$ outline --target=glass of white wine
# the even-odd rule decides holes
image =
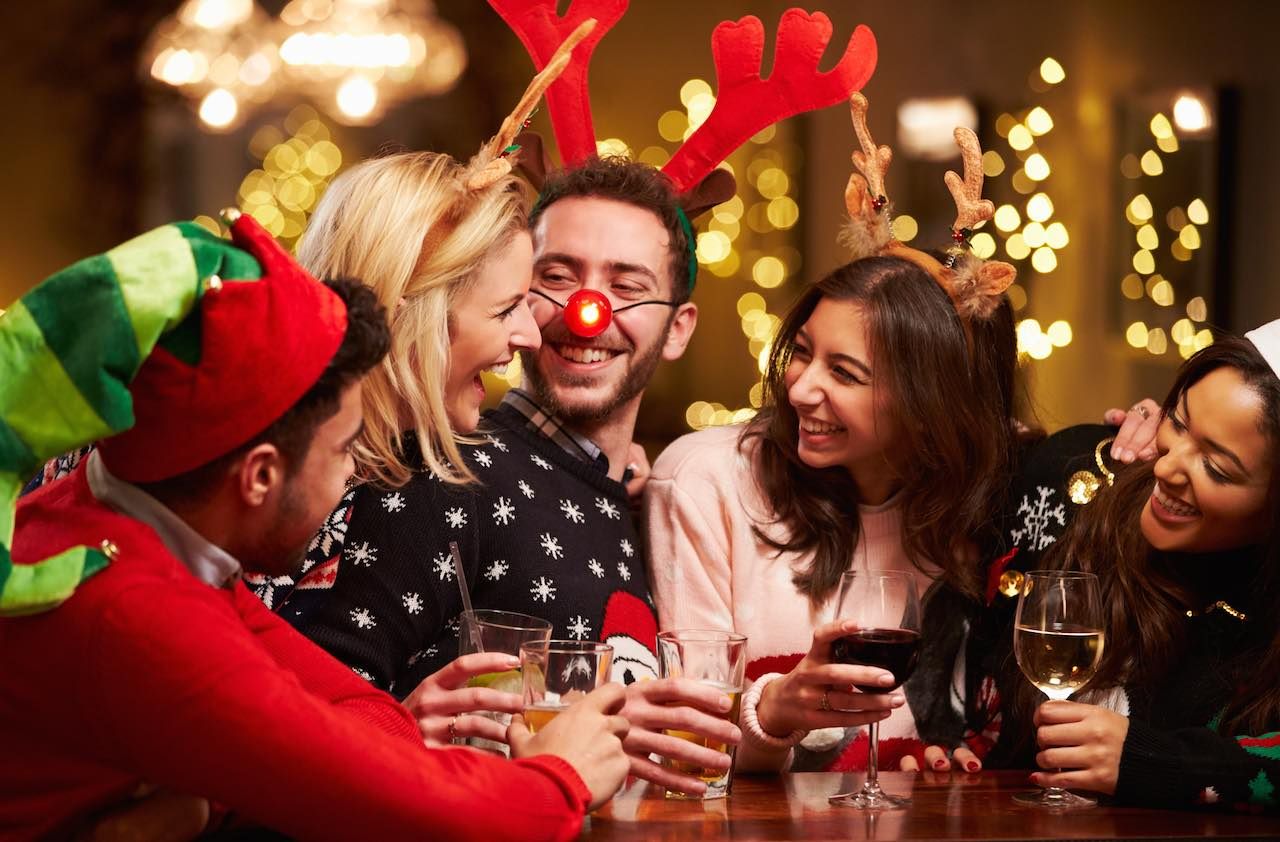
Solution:
[[[1097,669],[1104,647],[1103,614],[1098,578],[1091,573],[1041,570],[1026,573],[1019,598],[1014,629],[1014,646],[1017,663],[1026,677],[1051,700],[1065,700],[1088,683]],[[1054,809],[1069,809],[1096,806],[1095,799],[1074,794],[1060,787],[1049,787],[1042,790],[1013,796],[1016,802],[1024,805]]]

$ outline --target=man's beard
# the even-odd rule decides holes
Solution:
[[[306,507],[301,497],[303,491],[287,479],[276,514],[275,521],[277,528],[271,530],[251,558],[241,559],[247,571],[274,576],[290,576],[296,580],[301,572],[312,537],[322,524],[317,524],[313,532],[299,543],[295,543],[288,537],[292,531],[289,527],[305,515]]]
[[[662,358],[662,351],[670,325],[669,321],[661,337],[642,357],[631,357],[613,394],[593,403],[566,404],[557,399],[550,381],[538,367],[538,352],[520,351],[522,368],[540,406],[551,415],[570,423],[594,424],[606,421],[617,409],[631,401],[644,391]],[[600,382],[597,375],[573,375],[563,374],[556,383],[563,387],[593,386]],[[559,353],[549,346],[559,341],[559,337],[552,337],[544,333],[543,343],[550,353]]]

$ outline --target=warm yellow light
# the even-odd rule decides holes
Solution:
[[[658,130],[663,139],[672,142],[679,142],[684,138],[684,134],[689,125],[687,116],[683,111],[669,110],[661,115],[658,122]]]
[[[1190,319],[1183,318],[1176,321],[1171,329],[1171,335],[1175,342],[1179,344],[1186,344],[1193,341],[1196,331],[1194,326]]]
[[[1175,297],[1173,285],[1167,280],[1162,279],[1153,285],[1150,294],[1153,301],[1160,306],[1169,306],[1173,305]]]
[[[693,98],[698,95],[712,95],[713,91],[709,83],[699,78],[691,78],[682,85],[679,96],[682,105],[688,106]]]
[[[1002,174],[1005,169],[1005,164],[1003,158],[994,150],[987,150],[982,157],[982,167],[984,176],[993,178]]]
[[[1025,241],[1021,233],[1013,233],[1007,240],[1005,244],[1005,248],[1008,255],[1015,260],[1022,260],[1029,256],[1031,252],[1031,248]]]
[[[1005,204],[997,208],[994,215],[994,223],[999,230],[1005,232],[1010,232],[1015,230],[1020,226],[1021,222],[1018,211],[1013,205]]]
[[[753,280],[760,286],[764,288],[774,288],[782,284],[786,276],[786,270],[784,264],[776,257],[770,255],[761,258],[754,263],[752,270]]]
[[[1126,340],[1132,347],[1141,349],[1147,346],[1148,330],[1144,322],[1139,321],[1130,324],[1126,332]]]
[[[1189,342],[1178,345],[1178,353],[1184,360],[1190,358],[1195,352],[1195,348],[1193,343]]]
[[[235,121],[239,111],[239,105],[234,95],[228,90],[221,88],[216,88],[205,95],[200,104],[198,111],[199,118],[207,125],[216,129],[227,128]]]
[[[1167,338],[1163,328],[1156,327],[1149,332],[1146,344],[1147,350],[1154,355],[1160,355],[1166,353],[1167,349]]]
[[[1073,332],[1069,323],[1065,320],[1057,320],[1050,324],[1046,332],[1050,340],[1055,347],[1065,347],[1070,344],[1073,338]]]
[[[901,242],[905,243],[909,242],[917,236],[918,232],[918,223],[912,216],[904,214],[894,218],[891,227],[894,238]]]
[[[1142,171],[1149,176],[1157,176],[1163,173],[1163,164],[1158,154],[1153,150],[1147,150],[1141,158],[1140,163]]]
[[[1045,245],[1046,237],[1045,227],[1040,222],[1030,222],[1022,229],[1022,235],[1023,239],[1030,248],[1036,249]]]
[[[1064,224],[1060,222],[1053,222],[1046,229],[1045,237],[1046,245],[1056,250],[1060,250],[1066,247],[1069,242],[1069,234]]]
[[[1196,198],[1188,205],[1187,212],[1187,216],[1190,221],[1198,225],[1206,225],[1209,220],[1209,214],[1206,203],[1201,198]]]
[[[720,261],[711,264],[708,268],[712,273],[718,277],[730,277],[736,274],[741,266],[741,262],[740,253],[735,249],[731,249],[728,255]]]
[[[631,148],[621,138],[611,137],[603,140],[597,141],[597,155],[604,157],[614,156],[623,157],[630,159],[633,157]]]
[[[986,259],[994,255],[996,248],[996,241],[989,233],[983,232],[979,232],[972,237],[970,244],[972,253],[979,258]]]
[[[799,208],[795,201],[786,195],[769,201],[767,212],[768,221],[776,228],[785,230],[795,225],[799,216]]]
[[[1205,299],[1199,295],[1189,300],[1186,306],[1186,311],[1189,318],[1198,322],[1204,322],[1207,318],[1207,305]]]
[[[708,231],[697,235],[696,255],[700,263],[709,264],[718,262],[726,258],[731,250],[731,242],[725,233],[717,231]]]
[[[1120,166],[1121,172],[1124,177],[1130,179],[1138,179],[1141,175],[1141,168],[1137,156],[1132,153],[1128,153],[1122,158]]]
[[[1025,123],[1031,133],[1035,136],[1041,136],[1047,133],[1053,129],[1054,125],[1053,121],[1049,113],[1043,107],[1037,106],[1026,116]]]
[[[1121,290],[1125,297],[1132,300],[1137,300],[1142,298],[1144,293],[1144,286],[1141,277],[1135,273],[1130,273],[1121,281]]]
[[[750,312],[759,311],[763,312],[766,306],[766,302],[760,294],[753,292],[748,292],[739,297],[737,304],[737,312],[740,317],[744,317]]]
[[[1008,288],[1007,292],[1012,308],[1016,311],[1022,310],[1027,305],[1027,297],[1025,289],[1020,285],[1015,283]]]
[[[1041,153],[1033,153],[1024,163],[1024,170],[1029,178],[1035,181],[1041,181],[1047,178],[1050,174],[1050,167],[1047,161]]]
[[[694,94],[687,105],[689,129],[697,129],[706,119],[714,108],[716,100],[714,96],[708,92]]]
[[[1054,346],[1047,335],[1041,334],[1034,339],[1027,350],[1028,355],[1037,360],[1047,359],[1052,353]]]
[[[776,167],[770,167],[761,172],[756,181],[756,189],[764,198],[775,199],[787,194],[790,184],[790,180],[786,172]]]
[[[1188,223],[1187,213],[1181,208],[1176,206],[1167,212],[1166,217],[1166,222],[1168,226],[1172,231],[1177,232]]]
[[[1157,113],[1152,119],[1150,123],[1150,129],[1152,133],[1157,139],[1169,137],[1173,137],[1173,128],[1168,118],[1162,113]]]
[[[1197,227],[1193,224],[1188,224],[1179,231],[1179,241],[1184,247],[1190,251],[1198,249],[1201,245],[1201,239]]]
[[[1199,97],[1190,93],[1180,95],[1175,102],[1173,108],[1173,119],[1179,130],[1188,133],[1197,133],[1206,130],[1211,124],[1211,117],[1208,105]]]
[[[340,112],[347,117],[353,119],[361,119],[370,116],[376,107],[378,100],[378,94],[377,89],[370,80],[362,76],[353,76],[341,84],[336,93],[335,100]]]
[[[1057,257],[1054,251],[1046,246],[1042,246],[1034,251],[1032,255],[1032,264],[1034,269],[1041,274],[1046,274],[1055,270],[1058,264]]]
[[[1130,222],[1135,225],[1140,225],[1150,220],[1153,215],[1153,210],[1151,202],[1145,194],[1137,194],[1126,207],[1126,215]]]
[[[323,177],[330,176],[340,168],[342,161],[342,154],[338,146],[329,140],[320,140],[310,147],[304,156],[306,168],[317,175]]]
[[[1154,257],[1150,251],[1143,249],[1135,253],[1132,262],[1133,267],[1139,274],[1148,275],[1155,271],[1155,266]]]
[[[1029,318],[1021,321],[1017,324],[1016,331],[1018,341],[1020,345],[1029,346],[1034,339],[1042,333],[1042,329],[1040,323],[1035,318]]]
[[[763,382],[757,382],[750,388],[748,398],[751,406],[755,408],[761,408],[763,401]]]
[[[1030,198],[1027,203],[1026,209],[1027,217],[1035,221],[1043,223],[1049,219],[1052,215],[1054,210],[1054,206],[1048,195],[1044,193],[1037,193]]]
[[[1065,70],[1059,62],[1051,57],[1047,57],[1042,62],[1040,66],[1040,76],[1047,83],[1051,85],[1057,84],[1063,81],[1066,77]]]
[[[1034,142],[1034,138],[1028,128],[1022,124],[1017,124],[1009,131],[1008,141],[1011,147],[1018,151],[1024,151],[1032,146]]]
[[[1179,148],[1179,144],[1175,136],[1170,136],[1157,139],[1156,143],[1159,150],[1168,154],[1176,153]]]
[[[1153,225],[1146,223],[1136,233],[1136,240],[1139,247],[1149,250],[1155,250],[1159,245],[1159,240],[1157,232]]]
[[[750,139],[753,143],[762,145],[771,142],[774,138],[776,134],[776,125],[771,124],[755,134]]]
[[[1197,332],[1194,342],[1195,349],[1198,351],[1213,344],[1213,337],[1212,333],[1209,329],[1205,328]]]
[[[995,130],[1000,137],[1008,137],[1009,133],[1019,123],[1010,113],[1003,113],[996,119],[995,126]]]
[[[1191,260],[1193,256],[1192,252],[1186,248],[1180,240],[1174,240],[1170,247],[1170,252],[1175,259],[1181,262],[1187,262]]]
[[[1027,195],[1036,191],[1038,185],[1028,177],[1023,169],[1021,168],[1014,171],[1011,180],[1011,184],[1016,192],[1023,195]]]

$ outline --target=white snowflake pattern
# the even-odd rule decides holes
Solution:
[[[566,627],[569,636],[578,640],[585,640],[591,633],[590,622],[580,615],[576,615]]]
[[[1033,504],[1025,494],[1015,515],[1022,517],[1022,529],[1011,529],[1011,536],[1014,544],[1024,547],[1023,540],[1028,539],[1026,550],[1039,552],[1055,542],[1057,537],[1049,532],[1051,521],[1056,521],[1059,527],[1065,527],[1065,505],[1062,503],[1050,508],[1050,498],[1056,494],[1055,489],[1037,486],[1038,499]]]
[[[535,493],[532,487],[528,485],[528,483],[523,480],[518,480],[518,487],[527,499],[534,499]]]
[[[497,581],[509,571],[509,564],[504,560],[494,560],[485,571],[485,578],[491,581]]]
[[[396,513],[402,511],[406,506],[406,500],[403,495],[398,492],[385,495],[381,498],[381,504],[388,513]]]
[[[359,609],[353,609],[349,611],[349,615],[358,628],[365,630],[370,629],[376,626],[376,622],[372,614],[364,607]]]
[[[263,602],[267,608],[274,608],[274,602],[275,592],[277,588],[295,584],[293,578],[289,576],[281,576],[272,578],[263,578],[253,583],[253,592]],[[247,582],[249,577],[244,577]]]
[[[465,513],[461,507],[455,507],[446,511],[445,516],[446,522],[449,527],[456,529],[466,525],[468,521]]]
[[[532,581],[532,586],[530,592],[535,600],[545,603],[555,598],[557,589],[554,585],[554,581],[550,580],[545,577],[540,577]]]
[[[624,555],[629,558],[634,557],[634,548],[628,539],[622,539],[620,542],[620,547]]]
[[[506,444],[496,437],[492,435],[488,435],[486,438],[489,444],[501,452],[508,452],[509,448]]]
[[[433,572],[436,573],[441,581],[451,581],[457,573],[453,559],[448,555],[442,552],[435,555],[432,561]]]
[[[585,519],[579,507],[571,501],[563,498],[560,502],[560,511],[564,513],[566,518],[571,521],[578,524],[583,523]]]
[[[370,682],[374,681],[372,674],[362,668],[356,667],[351,667],[352,671],[358,676],[363,679]]]
[[[514,518],[515,513],[515,509],[510,499],[500,496],[493,507],[493,518],[495,522],[504,525],[509,525]]]
[[[344,553],[347,559],[355,565],[369,567],[377,560],[377,556],[378,550],[366,541],[347,548]]]
[[[479,450],[474,453],[474,459],[477,463],[486,468],[490,467],[492,464],[492,456],[481,450]]]
[[[531,454],[530,458],[533,463],[542,469],[548,471],[552,471],[552,465],[548,462],[536,454]]]
[[[619,562],[617,566],[618,573],[625,583],[630,581],[631,575],[629,568],[625,562]]]
[[[549,557],[557,560],[563,557],[563,550],[558,540],[549,533],[543,532],[540,537],[541,546]]]
[[[424,603],[419,593],[415,592],[410,592],[402,595],[402,603],[410,615],[417,615],[423,611]]]
[[[342,498],[342,504],[329,515],[320,529],[313,538],[308,547],[308,554],[319,548],[321,552],[326,558],[330,557],[335,543],[340,546],[344,543],[347,530],[347,513],[351,502],[354,498],[354,490]]]
[[[595,504],[600,513],[611,519],[616,520],[620,520],[620,513],[618,507],[608,500],[602,497],[595,497]]]
[[[437,645],[433,645],[426,649],[419,650],[409,657],[407,662],[407,666],[412,667],[422,659],[426,657],[433,657],[437,655],[439,650]]]
[[[593,558],[589,560],[588,565],[589,570],[598,578],[603,578],[605,572],[603,566],[599,563],[597,559]]]
[[[452,637],[457,637],[460,630],[461,620],[460,615],[456,615],[446,623],[446,629]]]

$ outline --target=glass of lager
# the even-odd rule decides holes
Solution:
[[[746,665],[746,636],[726,631],[689,629],[660,632],[658,636],[660,674],[661,678],[684,678],[707,684],[728,695],[732,701],[731,709],[722,716],[737,726]],[[702,799],[723,798],[729,794],[733,768],[725,771],[697,766],[686,762],[664,758],[664,765],[683,774],[699,777],[708,787]],[[665,733],[733,756],[733,747],[714,742],[688,731],[668,729]],[[696,799],[700,797],[668,790],[666,796],[675,799]]]
[[[523,716],[530,732],[535,733],[553,720],[558,714],[589,693],[609,681],[614,647],[602,643],[574,640],[550,640],[525,643],[520,649],[523,696]]]

